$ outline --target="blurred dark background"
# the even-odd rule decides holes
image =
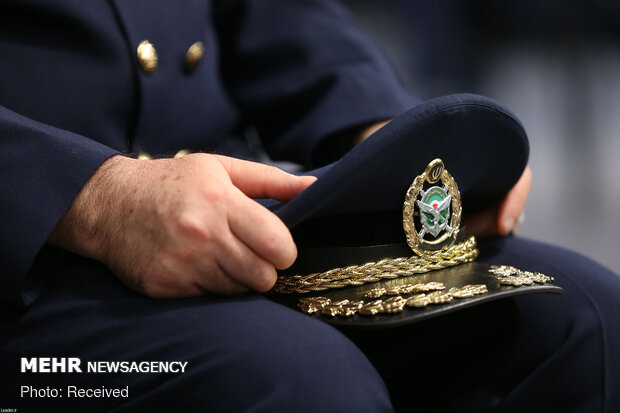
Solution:
[[[452,93],[469,92],[489,96],[508,106],[522,121],[529,135],[531,147],[530,164],[535,175],[521,235],[577,250],[620,273],[620,1],[604,0],[499,1],[485,0],[343,0],[362,25],[376,37],[396,66],[407,85],[424,99]]]

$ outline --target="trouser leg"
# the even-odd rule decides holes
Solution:
[[[127,290],[102,268],[81,260],[62,281],[52,286],[24,313],[2,322],[2,353],[4,362],[1,367],[3,407],[9,407],[88,412],[113,410],[118,412],[159,411],[163,410],[225,412],[254,411],[337,412],[348,411],[365,412],[392,411],[389,397],[383,381],[361,351],[343,335],[329,326],[256,295],[231,298],[198,298],[179,300],[152,300]],[[19,357],[45,357],[80,357],[83,369],[87,361],[141,361],[180,360],[188,363],[185,373],[175,374],[128,373],[124,374],[19,374]],[[66,388],[70,385],[85,388],[129,386],[129,398],[67,398]],[[64,398],[20,398],[19,391],[22,385],[65,389]]]
[[[619,412],[620,373],[620,278],[586,258],[559,248],[511,237],[482,242],[480,262],[513,265],[523,269],[539,271],[556,277],[555,283],[565,288],[564,294],[527,294],[490,303],[380,334],[352,332],[347,333],[370,359],[385,380],[397,411],[496,412]]]

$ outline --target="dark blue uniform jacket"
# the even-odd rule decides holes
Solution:
[[[144,151],[154,156],[171,155],[181,149],[253,156],[243,137],[257,135],[272,159],[293,161],[308,168],[346,149],[334,139],[345,129],[395,116],[419,102],[401,84],[388,62],[336,2],[324,0],[1,0],[0,5],[0,319],[0,404],[5,408],[33,407],[28,411],[296,411],[363,411],[556,412],[620,412],[620,323],[618,319],[619,277],[582,256],[554,247],[513,237],[480,241],[481,262],[510,265],[555,276],[557,284],[564,288],[563,295],[525,294],[379,334],[348,333],[348,338],[328,325],[277,304],[258,294],[221,298],[211,296],[171,300],[153,300],[125,288],[102,264],[45,246],[48,237],[90,175],[111,155]],[[71,356],[84,360],[185,360],[191,366],[185,374],[53,374],[21,374],[20,358]],[[24,386],[129,387],[130,398],[58,399],[22,397],[19,390]],[[137,46],[148,39],[158,52],[158,66],[148,75],[137,60]],[[185,57],[190,44],[203,42],[205,55],[193,71],[186,68]]]
[[[172,154],[181,149],[239,155],[249,153],[241,138],[248,129],[257,131],[269,156],[311,166],[320,158],[323,141],[345,128],[393,117],[417,102],[401,83],[375,45],[350,20],[349,15],[334,2],[313,0],[290,1],[123,0],[7,0],[0,2],[0,223],[1,299],[20,304],[32,302],[38,288],[25,276],[49,235],[87,179],[104,160],[117,153],[135,153],[142,150],[154,155]],[[144,39],[152,42],[158,55],[157,69],[149,75],[141,67],[135,50]],[[187,70],[184,57],[190,45],[200,40],[205,46],[204,56],[194,71]],[[52,267],[42,278],[53,277]]]

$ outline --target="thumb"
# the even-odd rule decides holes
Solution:
[[[532,178],[532,173],[530,167],[527,166],[522,175],[513,188],[509,192],[502,202],[499,208],[497,220],[497,230],[500,235],[506,235],[511,232],[520,215],[523,211],[529,194]]]
[[[300,193],[317,180],[317,178],[312,176],[296,176],[288,173],[278,168],[254,162],[246,161],[224,156],[215,155],[217,159],[226,170],[233,184],[238,188],[247,196],[251,198],[271,198],[283,201],[288,201]]]

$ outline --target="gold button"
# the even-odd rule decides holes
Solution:
[[[180,158],[185,156],[191,154],[191,151],[190,151],[186,149],[181,149],[183,150],[179,150],[174,156],[174,158]]]
[[[147,40],[143,40],[139,45],[137,49],[137,56],[140,64],[145,73],[150,74],[156,70],[158,62],[158,58],[156,50],[153,44]]]
[[[186,70],[189,72],[193,71],[198,65],[202,58],[204,54],[204,46],[202,42],[199,41],[192,44],[189,48],[186,54],[185,62],[186,66]]]

